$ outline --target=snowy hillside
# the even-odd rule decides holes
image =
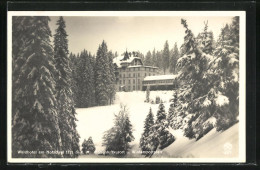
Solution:
[[[116,100],[114,105],[108,106],[95,107],[79,109],[76,109],[78,122],[77,123],[77,128],[80,135],[80,144],[82,144],[83,140],[91,136],[96,147],[96,154],[101,152],[105,149],[102,146],[102,139],[104,132],[113,126],[114,113],[118,113],[120,107],[120,103],[127,104],[130,115],[130,121],[132,122],[134,131],[133,132],[135,139],[131,144],[132,146],[132,151],[140,151],[139,144],[140,138],[143,131],[144,121],[151,107],[154,115],[156,115],[159,104],[155,104],[145,103],[145,92],[139,91],[137,92],[118,92],[116,95]],[[179,130],[173,132],[176,139],[176,141],[168,147],[163,150],[161,154],[155,155],[152,157],[203,157],[205,154],[208,157],[233,157],[238,155],[238,123],[227,130],[221,133],[213,129],[209,133],[196,142],[194,139],[190,140],[183,136],[183,132]],[[151,100],[155,100],[156,96],[160,96],[165,103],[165,110],[168,111],[170,98],[172,98],[173,91],[151,91],[150,96]],[[133,155],[129,154],[128,157],[141,157],[141,155]],[[227,153],[224,147],[228,147],[228,151],[232,150],[231,153]]]

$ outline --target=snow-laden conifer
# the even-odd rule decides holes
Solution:
[[[92,62],[92,57],[90,53],[87,52],[89,51],[83,50],[80,55],[78,59],[77,70],[76,81],[77,79],[77,95],[78,101],[77,105],[82,108],[94,106],[95,104],[95,87],[94,70]]]
[[[19,155],[16,151],[21,150],[25,151],[27,150],[31,151],[62,150],[62,143],[60,133],[60,129],[58,121],[59,119],[59,112],[55,92],[56,83],[54,77],[55,69],[53,55],[53,49],[50,43],[51,32],[48,25],[50,20],[49,17],[41,16],[37,16],[35,17],[24,17],[17,26],[18,29],[22,27],[26,30],[21,34],[25,34],[23,41],[17,41],[17,45],[21,47],[17,58],[14,62],[15,66],[17,61],[22,61],[18,67],[16,67],[18,73],[14,83],[15,85],[15,93],[13,100],[17,104],[13,110],[14,114],[12,130],[12,151],[13,157],[60,157],[60,155],[34,154],[27,154]]]
[[[177,45],[177,43],[175,43],[174,46],[173,50],[172,50],[169,63],[170,73],[176,74],[177,72],[177,61],[179,57],[179,51]]]
[[[58,116],[59,114],[59,126],[61,131],[62,149],[65,151],[73,151],[73,155],[66,154],[65,157],[77,157],[76,153],[79,152],[79,143],[78,143],[79,139],[79,135],[76,128],[76,116],[75,118],[76,113],[74,107],[75,106],[73,98],[73,94],[71,88],[72,83],[71,82],[72,77],[70,65],[69,63],[70,61],[68,49],[68,45],[67,34],[65,29],[66,25],[62,16],[58,20],[56,25],[58,26],[54,35],[54,62],[56,69],[56,73],[55,77],[56,81],[56,92],[57,106],[59,111]],[[77,146],[78,145],[78,147],[74,147]]]
[[[175,137],[170,133],[168,129],[169,125],[167,119],[167,115],[165,111],[165,108],[162,102],[161,104],[160,102],[156,117],[156,120],[154,125],[152,128],[153,132],[152,135],[154,139],[155,143],[154,142],[155,146],[154,147],[159,149],[163,149],[170,145],[171,144],[175,141]]]
[[[127,154],[130,148],[130,144],[129,143],[134,140],[132,125],[129,119],[128,111],[126,106],[125,105],[121,105],[121,107],[119,113],[115,115],[114,124],[108,131],[106,131],[103,137],[103,146],[105,146],[107,152],[113,151],[115,152],[119,152],[122,154],[117,154],[113,155],[113,153],[110,153],[114,156],[123,156]]]
[[[111,78],[110,71],[109,65],[110,67],[109,56],[106,42],[104,40],[99,46],[97,52],[96,60],[95,65],[95,92],[97,105],[107,105],[109,102],[108,90],[111,84]]]
[[[149,156],[151,151],[155,151],[155,145],[154,147],[153,142],[154,142],[150,135],[154,135],[151,133],[153,133],[152,128],[154,125],[154,118],[151,108],[150,108],[149,112],[145,120],[144,125],[144,132],[143,132],[141,137],[140,140],[140,147],[143,152],[141,153],[144,155]]]

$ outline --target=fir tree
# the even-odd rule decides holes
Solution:
[[[144,155],[149,156],[151,153],[151,151],[155,151],[155,146],[154,148],[153,143],[154,141],[152,137],[151,139],[151,136],[153,132],[152,133],[152,128],[154,125],[154,118],[151,108],[150,108],[149,112],[145,120],[144,128],[144,132],[143,132],[141,137],[140,140],[140,147],[143,152],[141,153]]]
[[[110,70],[109,65],[108,52],[106,44],[104,40],[101,45],[99,47],[97,51],[96,61],[95,68],[95,82],[96,92],[95,90],[96,95],[96,99],[97,105],[107,105],[109,100],[108,93],[108,87],[110,86],[111,80]]]
[[[19,73],[15,82],[16,93],[13,99],[17,104],[13,110],[14,114],[14,119],[12,129],[12,151],[13,157],[60,157],[57,155],[38,154],[22,155],[18,155],[17,150],[24,150],[38,151],[49,150],[62,150],[62,144],[60,134],[60,130],[58,122],[58,111],[56,98],[54,94],[56,85],[53,74],[55,73],[55,70],[53,58],[53,49],[50,43],[51,32],[48,25],[50,18],[43,16],[38,16],[36,17],[24,17],[22,22],[20,23],[22,27],[26,28],[26,34],[23,41],[17,41],[17,45],[22,49],[14,62],[23,61],[18,69]]]
[[[183,102],[186,106],[185,107],[186,112],[191,115],[192,119],[190,119],[188,125],[185,129],[185,134],[187,137],[199,139],[201,137],[210,130],[212,129],[212,125],[205,125],[206,120],[213,116],[213,113],[209,110],[208,106],[203,105],[205,100],[206,100],[208,91],[210,90],[210,82],[208,78],[208,72],[209,63],[213,57],[205,52],[208,47],[206,42],[208,41],[207,36],[203,36],[201,41],[203,45],[201,46],[195,38],[192,32],[188,27],[186,20],[182,20],[182,24],[186,30],[185,32],[186,34],[184,38],[184,43],[182,46],[182,51],[183,55],[178,61],[178,66],[180,69],[180,74],[179,79],[186,83],[183,87],[184,89],[184,93],[179,93],[181,94],[180,98],[183,98]],[[204,31],[206,34],[207,30],[205,27]],[[206,129],[203,127],[207,127]]]
[[[92,137],[89,137],[87,141],[86,142],[86,150],[91,154],[93,154],[94,153],[96,149],[92,139]]]
[[[163,61],[162,58],[162,52],[161,51],[157,51],[156,54],[156,62],[155,66],[161,69],[163,68],[162,65],[163,65],[162,62]]]
[[[169,126],[172,127],[174,126],[173,121],[173,120],[176,116],[174,111],[175,107],[174,109],[174,105],[175,104],[171,103],[169,108],[168,115],[167,119],[169,123]]]
[[[116,116],[115,114],[114,125],[112,128],[105,132],[104,136],[103,137],[103,146],[107,147],[106,148],[106,151],[123,151],[123,154],[120,156],[126,155],[130,147],[129,143],[134,140],[134,138],[132,132],[132,125],[129,119],[128,111],[126,107],[126,106],[121,105],[121,108],[118,114]],[[121,155],[117,155],[115,156],[119,156]]]
[[[26,61],[27,58],[26,58],[22,56],[23,48],[22,44],[23,45],[26,40],[27,42],[28,37],[25,36],[28,35],[28,31],[30,31],[30,24],[27,23],[32,21],[32,18],[30,17],[14,16],[12,18],[12,99],[14,99],[19,88],[19,84],[16,83],[20,73],[21,69],[21,68]],[[12,115],[12,124],[13,124],[16,107],[17,106],[19,101],[13,100],[12,101],[13,110]]]
[[[70,61],[70,67],[72,71],[71,74],[72,77],[71,82],[71,88],[73,95],[73,100],[75,104],[76,107],[78,104],[78,99],[77,94],[78,96],[78,91],[79,89],[77,87],[77,73],[78,59],[75,54],[70,53],[69,57]]]
[[[87,152],[87,142],[85,138],[82,144],[82,150],[83,154],[86,154]]]
[[[79,134],[77,133],[75,120],[76,121],[74,105],[73,96],[71,88],[71,78],[72,78],[70,65],[69,65],[68,46],[67,34],[65,29],[66,27],[63,17],[60,17],[57,23],[58,27],[54,36],[54,63],[57,70],[56,79],[56,92],[57,106],[59,110],[59,126],[61,130],[62,149],[67,151],[68,150],[72,150],[74,154],[79,151],[79,145],[77,149],[75,146],[80,144],[74,142],[79,140]],[[75,157],[77,155],[64,155],[67,156],[71,156]]]
[[[164,45],[164,49],[162,55],[162,66],[164,74],[165,74],[167,69],[169,68],[170,54],[168,41],[166,41]]]
[[[154,65],[152,63],[152,55],[150,51],[148,51],[145,57],[145,60],[144,65],[150,66]]]
[[[156,66],[157,62],[156,53],[156,51],[154,47],[152,54],[152,66]]]
[[[214,49],[213,46],[214,39],[213,34],[213,33],[211,30],[209,33],[208,28],[208,22],[204,22],[205,26],[204,27],[204,31],[198,35],[196,39],[197,39],[198,47],[199,48],[205,53],[208,54],[212,54]]]
[[[159,149],[163,149],[170,145],[171,144],[175,141],[175,137],[170,133],[169,134],[168,127],[168,122],[166,118],[167,117],[163,103],[160,103],[159,108],[157,112],[156,118],[157,117],[155,124],[153,128],[154,130],[154,134],[158,139],[159,140],[158,147]]]
[[[115,70],[113,62],[113,53],[110,51],[108,54],[109,70],[109,79],[107,92],[109,100],[109,104],[112,104],[114,100],[116,91],[115,86]]]
[[[210,76],[215,80],[213,83],[214,87],[211,90],[209,95],[212,99],[212,103],[216,106],[215,109],[215,116],[217,120],[217,130],[225,130],[238,121],[236,118],[238,115],[239,109],[238,111],[239,105],[239,67],[239,40],[238,36],[239,32],[237,29],[239,29],[238,17],[234,17],[231,26],[226,25],[221,31],[217,44],[216,50],[214,51],[215,59],[211,64],[210,71],[211,69]],[[225,101],[220,103],[219,100]]]
[[[180,108],[178,108],[180,104],[178,100],[178,94],[176,89],[173,94],[173,98],[171,99],[171,103],[169,108],[167,120],[168,120],[169,124],[170,127],[176,130],[177,129],[179,129],[182,123],[181,121],[181,123],[177,120],[181,120],[182,121],[184,116],[183,115],[181,111],[180,113]]]
[[[77,102],[78,100],[77,106],[80,107],[90,107],[95,105],[95,89],[94,84],[95,86],[94,71],[92,57],[90,53],[89,53],[85,50],[83,50],[80,55],[78,60],[77,71],[77,89],[78,87],[77,94]]]
[[[177,45],[177,43],[175,43],[171,58],[170,62],[170,66],[168,67],[170,67],[170,71],[171,73],[176,74],[177,70],[176,69],[177,65],[177,61],[179,57],[179,53]]]

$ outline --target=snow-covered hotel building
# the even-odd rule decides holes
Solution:
[[[161,75],[160,76],[158,67],[147,66],[143,65],[141,58],[133,56],[120,56],[113,59],[114,67],[115,65],[115,71],[116,81],[115,83],[117,92],[118,91],[134,91],[145,90],[149,86],[151,91],[152,90],[160,90],[173,89],[175,86],[175,80],[176,76],[174,75]]]
[[[133,56],[125,57],[120,56],[115,58],[114,57],[113,62],[115,67],[116,85],[116,90],[119,91],[135,91],[142,90],[143,88],[143,81],[145,77],[150,76],[154,76],[159,74],[159,70],[158,67],[146,66],[144,66],[142,61],[141,58]]]

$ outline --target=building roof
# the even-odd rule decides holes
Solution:
[[[177,78],[177,75],[159,75],[155,76],[148,76],[144,78],[144,81],[159,80],[171,80]]]
[[[127,66],[130,68],[140,67],[153,68],[159,68],[157,67],[149,66],[139,65],[135,65],[133,66]]]
[[[117,65],[118,68],[120,68],[122,63],[130,63],[135,59],[141,60],[141,58],[137,57],[129,57],[128,59],[124,60],[123,61],[124,57],[125,56],[117,56],[119,57],[115,57],[113,60],[113,63]]]

